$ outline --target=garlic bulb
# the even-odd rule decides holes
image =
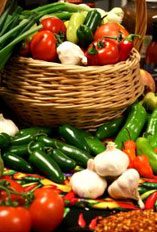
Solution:
[[[87,58],[84,54],[84,53],[79,46],[69,41],[66,41],[62,43],[57,47],[57,51],[58,57],[62,64],[73,65],[81,65],[79,64],[87,65]]]
[[[107,148],[105,151],[99,154],[95,157],[93,161],[94,163],[94,169],[98,175],[103,176],[118,176],[122,174],[127,168],[129,164],[129,159],[127,155],[119,149],[117,149],[115,143],[113,142],[109,142],[106,148]]]
[[[124,10],[123,12],[122,8],[118,7],[114,7],[111,11],[107,12],[107,16],[103,18],[102,23],[103,24],[104,24],[108,22],[113,22],[122,23],[122,22],[124,15]]]
[[[18,128],[12,120],[4,118],[2,113],[1,115],[0,113],[0,133],[4,132],[5,133],[6,133],[11,136],[14,136],[19,130]]]
[[[80,171],[73,174],[70,180],[70,182],[72,189],[79,197],[95,199],[104,194],[107,184],[106,180],[98,175],[94,171],[87,169],[84,170]]]
[[[144,208],[144,204],[142,201],[138,192],[138,186],[140,178],[140,176],[136,169],[128,169],[117,179],[108,187],[108,192],[111,197],[115,199],[124,199],[128,198],[137,200],[140,207],[140,208]]]

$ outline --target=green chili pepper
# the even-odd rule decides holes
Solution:
[[[96,155],[102,152],[107,148],[105,146],[98,138],[94,137],[86,137],[85,139],[87,143],[92,155]]]
[[[63,137],[66,142],[67,143],[74,146],[78,148],[86,151],[89,152],[89,148],[87,143],[84,137],[79,130],[80,129],[78,129],[73,126],[68,124],[64,124],[64,125],[59,126],[59,135],[60,133],[61,137]]]
[[[157,148],[157,135],[151,136],[153,135],[148,135],[147,138],[149,141],[149,142],[153,149]]]
[[[115,139],[115,143],[116,143],[118,148],[121,149],[123,145],[124,142],[128,140],[133,140],[135,141],[139,136],[144,126],[147,119],[147,113],[145,109],[140,102],[137,102],[132,105],[128,116],[124,125],[118,134]]]
[[[50,127],[29,127],[31,128],[26,128],[19,130],[20,131],[16,134],[19,135],[31,135],[43,133],[49,135],[51,135],[53,133],[53,129]]]
[[[138,187],[138,191],[141,195],[142,194],[148,191],[148,189],[143,187],[144,186],[140,186]]]
[[[146,131],[147,134],[154,135],[157,137],[157,107],[152,113],[150,118],[148,122],[148,125]]]
[[[11,144],[11,137],[7,134],[2,132],[1,134],[0,132],[0,149],[4,149],[8,148]]]
[[[155,174],[156,172],[157,174],[157,155],[154,151],[150,144],[148,139],[143,137],[139,137],[136,141],[137,150],[137,154],[139,155],[143,154],[148,157],[150,164]]]
[[[89,45],[93,40],[93,34],[95,31],[97,27],[100,23],[101,21],[101,17],[100,13],[96,10],[95,9],[88,12],[83,24],[81,25],[80,26],[77,30],[77,35],[79,42],[79,44],[83,47],[85,47]]]
[[[146,188],[149,189],[157,189],[157,183],[149,182],[144,182],[144,184],[143,182],[141,186]]]
[[[22,145],[16,146],[10,146],[8,150],[7,148],[7,152],[9,152],[13,154],[17,155],[23,158],[26,158],[27,159],[29,154],[28,151],[28,145],[26,144]]]
[[[143,104],[146,109],[150,111],[154,111],[153,110],[157,109],[157,97],[155,93],[153,92],[149,92],[144,96],[143,100]]]
[[[31,163],[34,168],[38,169],[38,171],[45,175],[45,177],[49,178],[53,181],[57,183],[63,183],[64,179],[64,176],[60,168],[56,162],[47,154],[43,151],[37,150],[33,151],[32,151],[29,157],[29,162]]]
[[[40,182],[41,178],[32,176],[24,176],[26,177],[22,178],[23,185],[25,183],[26,184],[27,183]]]
[[[21,157],[15,154],[10,152],[7,152],[3,154],[3,158],[2,156],[5,166],[6,167],[17,171],[29,173],[33,173],[33,169],[31,165],[25,160]]]
[[[16,146],[28,144],[29,142],[33,140],[34,135],[32,134],[19,134],[13,137],[11,142],[13,146]]]
[[[106,122],[97,129],[96,133],[96,137],[101,140],[106,138],[110,138],[116,135],[118,132],[121,126],[123,121],[124,121],[124,118],[122,117],[118,117],[120,118],[117,118],[113,120],[108,121]]]
[[[141,195],[141,199],[144,200],[148,198],[152,193],[156,192],[156,190],[150,190],[146,192]]]
[[[42,143],[44,145],[57,149],[61,150],[62,152],[72,159],[76,161],[77,165],[79,165],[86,168],[87,166],[87,161],[93,157],[89,155],[89,153],[80,149],[62,142],[56,139],[52,139],[48,137],[44,136],[40,136],[38,139],[38,141]]]
[[[58,164],[62,171],[66,172],[69,171],[73,170],[76,166],[76,162],[70,158],[61,151],[58,149],[54,149],[50,151],[49,150],[48,155],[50,155],[53,160],[56,160],[54,161]]]

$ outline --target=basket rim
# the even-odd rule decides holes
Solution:
[[[124,67],[124,65],[127,65],[129,67],[132,63],[133,62],[139,62],[140,60],[140,54],[136,48],[133,48],[129,57],[126,61],[124,61],[118,62],[114,64],[110,64],[98,66],[90,66],[72,65],[65,65],[60,63],[54,62],[50,62],[42,60],[34,59],[30,57],[15,56],[11,58],[14,62],[19,63],[24,63],[30,66],[31,67],[43,67],[52,69],[55,68],[55,69],[57,68],[60,70],[68,70],[68,72],[75,70],[75,71],[78,70],[84,72],[92,71],[96,70],[97,73],[98,68],[100,72],[105,69],[107,72],[107,70],[112,71],[110,70],[114,68],[115,70],[118,69],[118,70]]]

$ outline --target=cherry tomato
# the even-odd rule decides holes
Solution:
[[[42,20],[41,21],[42,26],[43,24],[43,28],[44,30],[48,30],[54,33],[58,34],[62,33],[65,34],[66,32],[66,27],[63,21],[60,19],[56,17],[48,17],[50,18],[46,18]]]
[[[4,206],[0,206],[0,232],[30,232],[31,228],[31,218],[29,210],[23,207],[14,207]]]
[[[61,196],[55,191],[51,189],[47,188],[42,188],[40,189],[39,189],[34,192],[35,198],[31,205],[30,206],[30,212],[32,220],[32,227],[35,231],[42,232],[48,232],[52,231],[57,228],[57,226],[61,223],[63,219],[64,209],[64,202]]]
[[[123,38],[124,38],[128,36],[129,34],[127,30],[120,24],[115,22],[109,22],[107,23],[106,23],[98,27],[94,34],[94,40],[102,39],[103,37],[108,36],[112,37],[116,37],[116,38],[120,36],[121,33],[122,37]]]
[[[28,41],[24,41],[21,46],[19,51],[19,55],[21,56],[28,57],[30,54],[30,42]]]
[[[20,184],[13,180],[9,179],[5,180],[7,181],[9,185],[8,187],[14,191],[18,192],[19,193],[23,193],[25,190],[24,189]],[[21,195],[13,194],[11,194],[11,201],[18,201],[19,204],[24,204],[25,200],[24,199]],[[6,191],[2,190],[0,190],[0,201],[4,201],[8,199],[8,195],[7,195]]]
[[[48,61],[54,61],[57,56],[56,47],[57,40],[56,39],[53,33],[47,30],[43,30],[36,33],[33,37],[30,43],[30,47],[32,56],[35,60],[36,59]]]
[[[88,61],[88,65],[100,65],[113,64],[117,62],[118,62],[119,58],[119,51],[117,43],[113,40],[109,39],[100,39],[102,40],[95,41],[90,45],[86,53],[85,54],[87,57]]]

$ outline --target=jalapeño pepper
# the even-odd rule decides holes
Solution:
[[[144,126],[147,119],[147,114],[145,109],[140,102],[137,102],[132,105],[128,116],[124,125],[118,134],[115,139],[115,143],[116,143],[118,148],[122,148],[124,142],[128,140],[133,140],[135,141],[139,136]]]
[[[116,135],[118,132],[121,126],[124,119],[123,117],[120,117],[113,120],[109,121],[108,121],[103,124],[99,127],[98,128],[96,132],[96,137],[101,140],[106,138],[110,138]]]
[[[64,153],[65,154],[72,159],[76,161],[77,165],[79,165],[86,168],[87,166],[87,161],[93,157],[89,155],[89,153],[73,146],[67,144],[56,139],[52,139],[46,136],[40,136],[38,139],[38,141],[42,143],[43,145],[48,146],[53,148],[58,149]]]
[[[7,134],[3,132],[1,133],[0,134],[0,149],[5,149],[9,147],[11,143],[11,137]]]
[[[64,176],[60,168],[56,162],[47,154],[43,151],[37,150],[33,150],[35,151],[32,151],[29,157],[29,161],[32,165],[34,167],[40,172],[45,175],[45,177],[49,178],[53,181],[57,183],[63,183],[64,179]]]
[[[3,154],[3,158],[2,156],[5,166],[6,167],[17,171],[29,173],[33,173],[33,169],[31,165],[25,160],[21,157],[17,155],[10,152],[7,152]]]
[[[78,129],[73,126],[68,124],[63,124],[65,125],[59,126],[59,133],[64,139],[68,144],[75,146],[78,148],[79,148],[88,152],[89,150],[88,145],[84,137],[79,130],[80,129]]]
[[[76,167],[76,162],[70,158],[61,151],[58,149],[54,149],[50,151],[49,150],[48,155],[50,155],[53,160],[56,160],[54,161],[58,164],[62,171],[66,172],[72,170]]]

